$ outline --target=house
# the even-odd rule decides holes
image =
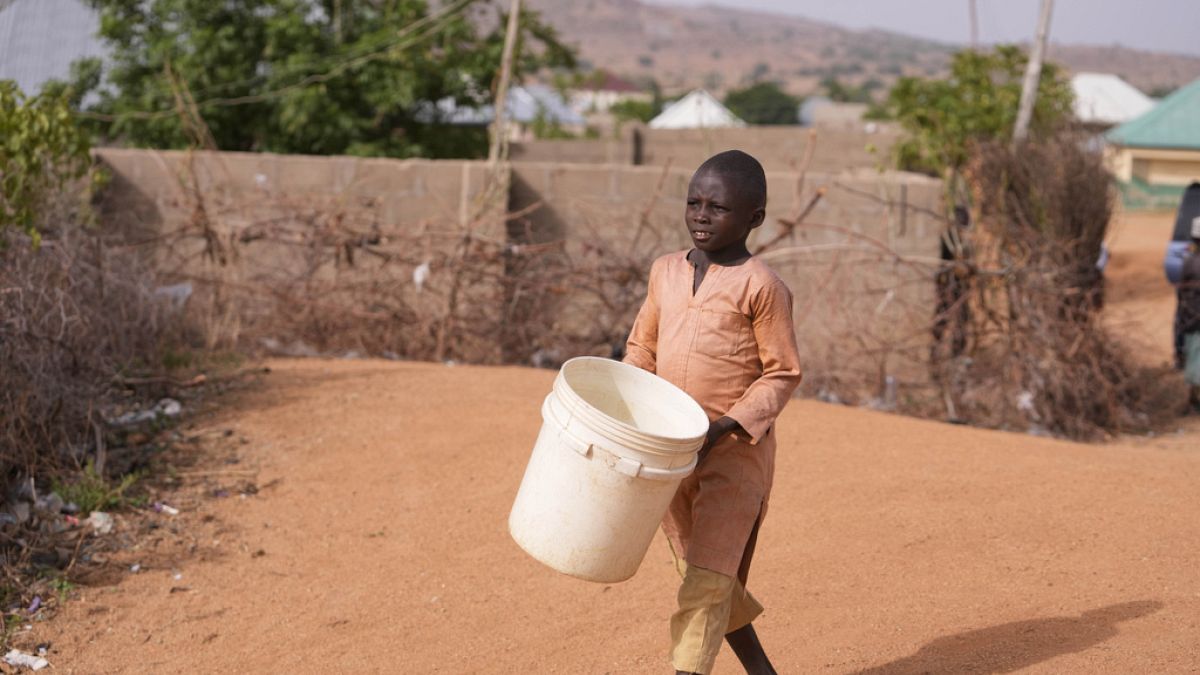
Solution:
[[[649,122],[649,128],[656,129],[714,128],[721,127],[743,127],[747,124],[735,115],[704,89],[696,89],[666,108]]]
[[[582,134],[586,128],[586,122],[583,117],[569,107],[557,91],[548,86],[536,84],[512,87],[508,92],[505,106],[509,122],[509,140],[514,141],[525,141],[535,139],[538,126],[543,125],[573,134]],[[494,118],[494,110],[491,104],[477,107],[459,106],[450,98],[439,101],[436,105],[436,114],[423,115],[431,120],[435,117],[443,123],[466,126],[486,126],[491,124]]]
[[[1116,75],[1084,72],[1073,76],[1070,83],[1074,98],[1073,108],[1076,119],[1093,129],[1105,129],[1131,121],[1149,111],[1155,104],[1153,100]]]
[[[96,34],[99,28],[99,15],[81,0],[0,0],[0,80],[14,80],[24,93],[31,96],[38,93],[46,81],[53,79],[66,80],[70,78],[70,65],[76,60],[89,57],[106,57],[107,51]]]
[[[580,114],[606,113],[616,103],[629,100],[652,101],[652,95],[633,84],[605,70],[599,70],[588,77],[575,89],[569,94],[570,106]]]
[[[1174,92],[1144,114],[1109,131],[1105,136],[1108,145],[1105,152],[1110,169],[1120,183],[1123,199],[1128,207],[1174,207],[1186,186],[1200,179],[1200,79]]]

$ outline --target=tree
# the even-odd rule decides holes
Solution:
[[[76,123],[65,98],[58,94],[46,93],[30,98],[25,97],[12,80],[0,80],[0,247],[6,246],[9,227],[27,232],[35,246],[40,242],[41,222],[47,204],[67,184],[84,176],[91,165],[87,135]]]
[[[489,102],[504,40],[504,11],[487,0],[449,0],[432,12],[426,0],[145,0],[89,0],[102,16],[100,34],[113,52],[105,73],[109,87],[99,89],[99,102],[89,108],[100,134],[141,146],[176,148],[210,139],[218,149],[293,153],[404,156],[480,156],[486,153],[486,131],[444,125],[436,101],[450,99],[463,106],[479,106]],[[574,67],[574,55],[535,12],[521,12],[519,58],[514,64],[514,76],[546,67]],[[78,97],[91,88],[76,81],[71,88]]]
[[[773,82],[761,82],[742,89],[730,91],[723,102],[730,110],[749,123],[772,125],[797,124],[798,108],[799,100],[783,91]]]
[[[1159,85],[1149,91],[1147,94],[1150,98],[1157,99],[1161,99],[1171,95],[1177,88],[1176,86],[1168,85]]]
[[[821,87],[825,90],[826,94],[831,101],[842,103],[867,103],[871,101],[870,90],[865,87],[854,87],[843,83],[835,76],[828,76],[821,81]]]
[[[654,101],[650,101],[630,99],[615,102],[608,110],[619,122],[632,121],[648,122],[660,112],[660,107],[656,107]]]
[[[950,75],[944,79],[901,78],[893,88],[884,107],[888,117],[899,121],[909,135],[896,146],[898,164],[901,168],[939,175],[959,171],[968,159],[971,143],[1010,138],[1016,118],[1026,57],[1023,51],[1015,46],[999,46],[992,52],[965,50],[957,53],[952,60]],[[1043,66],[1030,130],[1032,138],[1042,137],[1059,128],[1070,119],[1073,94],[1058,65],[1048,63]]]

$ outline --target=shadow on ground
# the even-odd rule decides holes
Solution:
[[[903,675],[923,673],[1010,673],[1062,655],[1084,651],[1117,635],[1119,623],[1149,615],[1165,607],[1160,601],[1134,601],[1112,605],[1088,611],[1077,617],[1055,617],[1013,622],[938,638],[930,642],[910,656],[889,663],[858,671],[854,675]]]

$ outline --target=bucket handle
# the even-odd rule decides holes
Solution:
[[[632,459],[618,456],[618,460],[613,468],[617,471],[629,476],[661,481],[670,481],[684,478],[694,470],[698,461],[698,456],[694,456],[686,466],[669,469],[660,469],[646,466]]]
[[[612,468],[618,472],[631,477],[660,481],[670,481],[680,479],[690,474],[695,468],[698,462],[698,455],[694,455],[686,466],[667,469],[660,469],[647,466],[631,458],[624,457],[605,448],[584,441],[570,432],[554,413],[548,396],[543,405],[543,415],[553,418],[560,428],[558,436],[563,443],[585,458],[591,457],[593,448],[601,450],[617,459]]]

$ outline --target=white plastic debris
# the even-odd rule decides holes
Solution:
[[[431,268],[429,262],[423,262],[415,268],[413,272],[413,282],[419,292],[422,290],[431,273]]]
[[[99,534],[107,534],[111,532],[114,526],[114,519],[110,514],[99,511],[93,511],[84,522],[88,525],[92,527],[95,532]]]
[[[133,564],[130,568],[130,572],[135,574],[141,571],[142,568],[140,564]]]
[[[1034,400],[1034,394],[1029,391],[1023,391],[1018,394],[1016,402],[1018,409],[1022,411],[1022,412],[1031,413],[1035,412]]]
[[[160,507],[161,512],[168,514],[166,515],[174,516],[179,515],[180,512],[179,509],[173,507],[167,504],[163,503]]]
[[[256,173],[254,177],[255,183],[259,188],[266,188],[268,182],[268,178],[265,174],[261,173]]]
[[[32,670],[37,671],[47,667],[50,665],[48,661],[40,656],[36,656],[22,652],[16,649],[12,649],[2,658],[6,663],[13,666],[22,667],[26,667]]]
[[[153,410],[157,413],[169,417],[174,417],[179,415],[182,411],[182,404],[178,401],[170,398],[166,398],[159,401]]]
[[[160,416],[171,417],[178,416],[182,411],[182,406],[179,401],[165,397],[152,408],[139,411],[130,412],[110,420],[110,424],[118,427],[135,425],[154,420]]]
[[[155,289],[154,295],[167,301],[173,311],[180,311],[193,293],[193,286],[190,281],[172,285],[162,286]]]

